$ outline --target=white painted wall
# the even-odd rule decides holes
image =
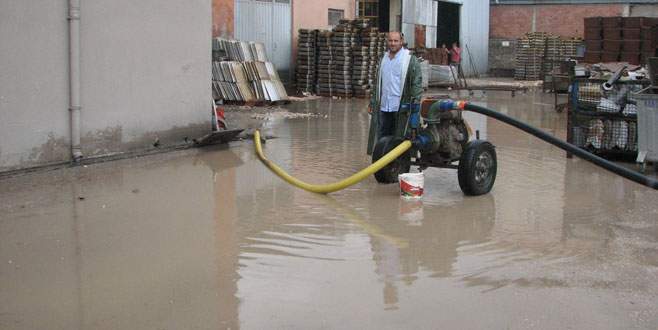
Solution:
[[[157,135],[163,145],[181,142],[184,136],[192,138],[204,134],[209,126],[211,27],[211,0],[113,0],[84,0],[81,9],[81,36],[82,148],[86,157],[100,156],[123,151],[149,148]],[[68,49],[67,0],[24,1],[0,0],[0,133],[0,171],[22,168],[69,160],[68,66],[67,53]]]
[[[34,164],[57,160],[67,160],[69,155],[68,111],[67,38],[66,1],[24,1],[0,0],[0,171],[24,164]],[[44,151],[39,147],[50,144],[50,153]]]

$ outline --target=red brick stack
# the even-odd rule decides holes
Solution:
[[[655,55],[656,47],[658,44],[658,19],[643,17],[590,17],[584,19],[585,39],[586,51],[584,61],[588,63],[609,62],[616,62],[618,61],[627,62],[634,65],[645,63],[647,58]]]

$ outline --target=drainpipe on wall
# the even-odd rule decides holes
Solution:
[[[68,0],[69,35],[69,104],[71,135],[71,150],[73,162],[79,162],[83,156],[81,151],[80,138],[81,124],[80,115],[81,111],[80,98],[80,0]]]

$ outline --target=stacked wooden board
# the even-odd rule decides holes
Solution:
[[[616,17],[589,17],[584,19],[585,39],[586,51],[584,61],[588,63],[609,62],[615,62],[619,61],[637,65],[647,63],[648,58],[656,55],[656,48],[658,45],[658,19],[645,17]]]
[[[263,102],[275,102],[288,100],[288,96],[273,64],[267,61],[264,44],[256,42],[248,42],[215,38],[213,42],[212,87],[214,99],[226,102],[244,103]]]
[[[317,75],[317,30],[300,29],[298,32],[298,43],[296,63],[296,84],[298,92],[314,93]]]

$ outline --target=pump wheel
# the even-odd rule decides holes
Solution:
[[[398,174],[407,173],[410,171],[410,153],[407,151],[385,167],[378,171],[374,175],[378,183],[394,183],[398,181]],[[372,163],[377,161],[400,144],[403,140],[402,138],[391,136],[385,136],[380,138],[374,148],[372,156]]]
[[[458,176],[459,186],[465,195],[476,196],[488,193],[492,188],[495,181],[497,169],[497,160],[494,146],[489,142],[481,140],[475,140],[468,143],[460,159],[458,170]]]

